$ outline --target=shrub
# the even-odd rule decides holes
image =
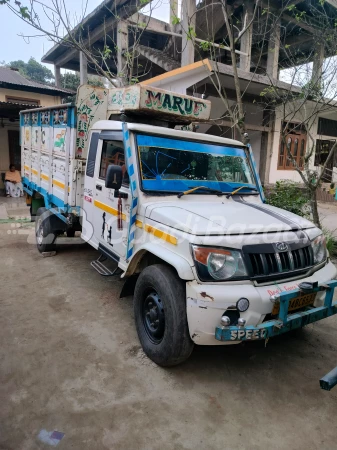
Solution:
[[[270,190],[266,202],[269,204],[291,212],[303,217],[308,217],[310,214],[310,209],[308,201],[308,196],[300,183],[294,182],[290,180],[281,180],[276,182],[275,186]]]
[[[323,232],[325,236],[326,241],[326,245],[330,255],[330,257],[337,257],[337,241],[336,237],[333,236],[333,233],[325,228],[323,228]]]

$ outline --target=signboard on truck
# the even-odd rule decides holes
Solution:
[[[211,106],[211,102],[206,100],[162,90],[148,86],[136,85],[124,88],[109,89],[108,111],[112,114],[119,114],[122,112],[140,111],[149,114],[158,115],[158,118],[165,117],[169,120],[170,115],[173,121],[178,122],[204,121],[210,119]]]

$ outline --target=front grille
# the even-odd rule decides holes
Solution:
[[[245,256],[248,260],[252,277],[272,277],[276,274],[278,278],[291,275],[289,272],[308,270],[314,264],[312,251],[310,246],[299,248],[283,252],[263,253],[246,253]]]

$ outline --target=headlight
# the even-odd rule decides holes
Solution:
[[[311,244],[313,252],[314,258],[314,264],[318,264],[324,261],[327,257],[327,251],[325,238],[323,234],[321,234],[311,241]]]
[[[243,261],[242,256],[240,251],[236,250],[220,248],[202,247],[193,245],[192,248],[195,262],[199,277],[202,281],[227,280],[233,278],[240,278],[247,277],[247,273]]]

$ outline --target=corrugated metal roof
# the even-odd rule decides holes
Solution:
[[[18,86],[22,86],[43,90],[49,90],[54,93],[70,94],[74,94],[75,92],[71,90],[58,88],[55,86],[45,85],[28,79],[22,76],[18,71],[10,69],[11,68],[0,67],[0,83],[12,84]]]

